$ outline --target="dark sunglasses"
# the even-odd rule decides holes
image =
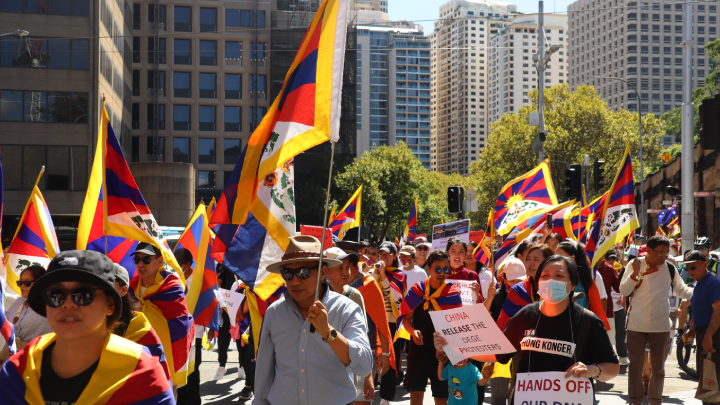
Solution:
[[[697,266],[698,265],[686,265],[686,267],[688,270],[692,270],[692,271],[696,270]]]
[[[421,246],[423,247],[417,247],[416,250],[419,251],[425,251],[429,250],[429,248],[425,246]]]
[[[67,290],[58,288],[54,288],[44,291],[43,294],[44,301],[47,306],[53,308],[58,308],[64,303],[69,293],[74,303],[80,306],[86,306],[91,304],[94,300],[98,288],[88,287],[79,287],[72,290]]]
[[[295,269],[283,268],[279,271],[282,277],[285,281],[291,281],[295,274],[299,279],[304,280],[309,278],[312,270],[312,269],[316,267],[302,267]]]
[[[449,275],[451,271],[451,270],[449,267],[443,268],[438,267],[433,270],[438,274],[440,274],[443,272],[447,275]]]
[[[698,250],[709,250],[709,247],[699,247]]]
[[[29,287],[36,281],[16,281],[18,287]]]
[[[132,260],[134,264],[138,264],[141,260],[144,264],[148,265],[155,257],[156,256],[146,256],[142,257],[134,256]]]

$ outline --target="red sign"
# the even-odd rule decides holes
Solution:
[[[694,192],[694,197],[714,197],[715,195],[715,191],[701,191],[697,192]]]
[[[315,226],[307,226],[301,225],[300,230],[301,228],[301,235],[307,235],[316,237],[319,241],[321,236],[323,227]],[[324,245],[325,250],[326,249],[332,246],[332,233],[330,229],[326,229]]]
[[[469,239],[471,242],[475,242],[479,245],[483,239],[484,237],[485,232],[483,231],[471,231],[469,234]]]

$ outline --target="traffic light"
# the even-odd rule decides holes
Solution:
[[[606,161],[599,160],[596,156],[594,163],[594,183],[595,191],[599,191],[602,183],[604,180],[605,170],[604,166]]]
[[[447,188],[447,192],[448,210],[450,214],[457,214],[462,212],[462,208],[464,197],[464,189],[459,186],[452,186]]]
[[[701,128],[699,132],[700,144],[705,150],[715,150],[718,146],[718,131],[720,131],[720,98],[717,94],[715,97],[703,100],[699,107],[699,116],[701,124]]]
[[[571,164],[565,173],[566,175],[566,196],[569,200],[574,199],[582,202],[582,164]]]

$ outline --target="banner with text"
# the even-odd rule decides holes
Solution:
[[[463,306],[472,305],[476,305],[478,297],[477,293],[470,288],[470,285],[476,281],[458,280],[450,280],[451,283],[455,285],[460,289],[462,301]]]
[[[321,240],[321,238],[323,227],[315,226],[309,226],[301,225],[300,227],[301,235],[306,235],[313,236],[319,240]],[[324,247],[326,249],[330,248],[332,244],[332,233],[330,229],[326,228]]]
[[[561,405],[565,404],[582,405],[593,405],[593,387],[591,381],[587,378],[565,378],[565,371],[561,372],[517,373],[514,397],[515,404],[520,405]]]
[[[457,237],[465,241],[466,243],[470,241],[469,236],[470,222],[469,218],[448,223],[435,225],[433,227],[431,251],[440,250],[445,251],[447,247],[447,242],[450,238]]]
[[[448,342],[443,348],[452,364],[456,363],[472,356],[511,353],[517,351],[498,327],[490,314],[483,305],[473,305],[441,311],[433,311],[429,312],[435,328]]]

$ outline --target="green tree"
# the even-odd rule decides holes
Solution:
[[[611,112],[593,86],[580,86],[572,92],[567,84],[560,84],[544,91],[545,105],[545,128],[548,133],[545,143],[545,156],[551,160],[552,179],[559,201],[565,200],[565,171],[570,163],[582,163],[584,155],[605,160],[605,179],[600,191],[588,190],[588,197],[592,198],[607,190],[619,166],[627,139],[630,144],[634,169],[639,170],[638,114],[624,110]],[[483,229],[486,225],[489,210],[493,207],[501,189],[506,183],[536,167],[538,157],[530,148],[538,129],[528,125],[529,112],[537,111],[538,91],[534,90],[529,94],[533,104],[519,109],[518,113],[505,115],[491,125],[486,147],[481,152],[478,160],[471,164],[468,186],[478,191],[479,212],[471,215],[473,227]],[[660,160],[660,147],[658,138],[665,133],[663,121],[650,114],[643,116],[642,121],[645,176],[649,173],[648,167]]]

